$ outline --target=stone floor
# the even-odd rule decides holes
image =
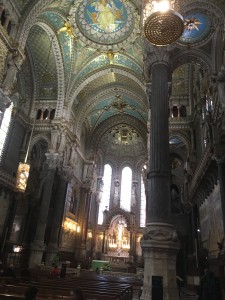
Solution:
[[[180,290],[180,294],[179,299],[182,300],[197,300],[198,298],[197,294],[194,291],[186,289],[187,288],[183,288]],[[133,295],[133,300],[139,300],[139,292],[134,290]]]

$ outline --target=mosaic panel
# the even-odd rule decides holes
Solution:
[[[74,45],[75,41],[70,38],[65,32],[61,32],[63,33],[58,34],[58,36],[62,49],[62,53],[65,67],[66,71],[66,74],[68,74],[70,66],[71,56],[72,47],[74,47]],[[53,12],[49,11],[42,13],[42,17],[51,21],[51,22],[57,31],[58,30],[64,26],[65,20],[57,14]]]
[[[92,71],[108,65],[109,67],[110,61],[106,54],[98,56],[94,59],[82,69],[77,78],[78,81],[82,80],[87,74],[92,72]],[[132,60],[124,55],[119,54],[115,54],[114,58],[114,62],[113,65],[118,65],[123,67],[128,68],[137,73],[140,75],[143,73],[142,68]]]
[[[179,40],[180,43],[187,44],[191,44],[199,42],[203,40],[208,36],[211,30],[212,23],[209,17],[206,15],[199,12],[195,12],[184,16],[185,24],[185,28],[183,33],[180,39]]]
[[[124,5],[121,1],[117,0],[108,1],[106,0],[90,0],[92,1],[84,0],[79,6],[76,13],[76,22],[81,32],[88,38],[93,41],[97,43],[104,44],[114,44],[119,42],[126,38],[132,32],[133,26],[133,15],[129,7]]]

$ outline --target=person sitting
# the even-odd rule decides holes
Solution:
[[[83,292],[82,292],[81,288],[77,287],[79,288],[76,288],[71,290],[70,295],[73,297],[70,299],[77,300],[84,300]]]
[[[59,266],[54,266],[50,273],[50,277],[52,278],[56,278],[59,277],[60,273],[60,271],[58,267]]]

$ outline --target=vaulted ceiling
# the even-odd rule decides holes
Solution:
[[[89,134],[93,135],[96,130],[109,119],[115,124],[115,128],[111,128],[107,133],[100,131],[104,136],[102,143],[105,148],[110,136],[111,138],[112,150],[121,143],[122,147],[130,145],[135,149],[136,145],[141,145],[138,151],[132,150],[139,155],[141,148],[145,153],[146,149],[141,146],[146,145],[147,133],[148,109],[149,105],[145,89],[146,84],[143,72],[143,52],[140,22],[140,1],[129,1],[115,0],[108,2],[108,13],[100,9],[109,1],[91,0],[76,1],[72,0],[52,0],[43,6],[28,34],[26,45],[26,54],[29,61],[23,66],[20,80],[22,97],[27,101],[34,98],[36,108],[51,102],[56,108],[61,94],[65,106],[74,117],[74,131],[79,137],[84,123]],[[181,38],[177,43],[177,51],[183,50],[189,47],[207,48],[219,21],[216,17],[216,8],[210,12],[201,0],[196,6],[196,1],[182,1],[187,4],[184,16],[185,20],[196,19],[196,23],[192,24],[194,28],[186,28]],[[189,74],[189,65],[187,64],[178,68],[173,75],[173,91],[172,98],[176,100],[180,98],[188,100],[189,94],[189,84],[186,80]],[[125,123],[117,124],[115,119],[124,117],[140,125],[141,130],[145,130],[145,139],[141,143],[137,143],[140,136],[139,129]],[[22,0],[16,0],[16,4],[24,18],[31,7],[30,1]],[[28,90],[25,83],[32,79],[33,83],[33,89]],[[121,142],[123,134],[128,140]],[[29,78],[28,65],[32,71]],[[224,1],[217,1],[221,6]]]

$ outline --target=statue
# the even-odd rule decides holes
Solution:
[[[137,202],[137,191],[136,191],[138,183],[134,181],[132,183],[131,199],[131,207],[135,207]]]
[[[2,85],[2,90],[8,94],[10,93],[14,83],[16,81],[16,77],[17,73],[19,70],[20,64],[19,55],[17,51],[15,51],[9,53],[6,59],[4,74],[5,76]]]
[[[76,143],[72,143],[70,150],[70,153],[69,162],[71,165],[75,165],[77,160],[77,154],[76,147]]]
[[[115,187],[114,194],[114,199],[113,203],[114,201],[114,206],[117,206],[119,203],[119,189],[120,183],[118,179],[117,178],[114,182]]]

